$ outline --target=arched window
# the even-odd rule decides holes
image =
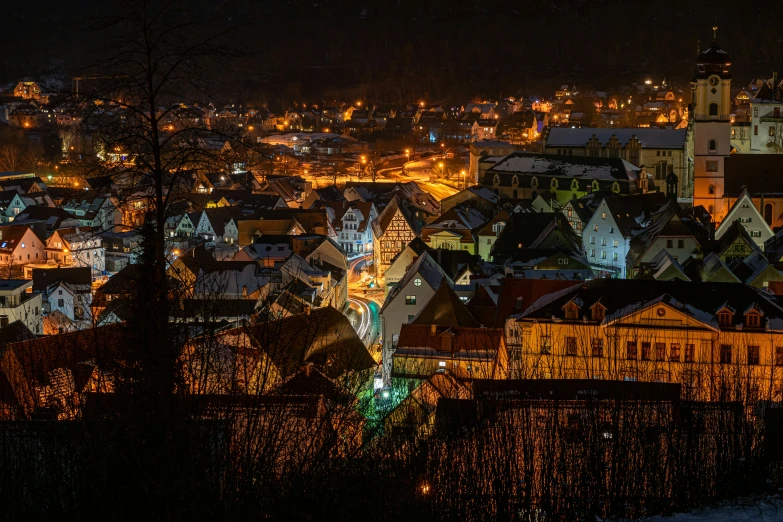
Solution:
[[[710,154],[711,153],[713,153],[717,151],[717,144],[716,140],[712,139],[711,138],[708,145]]]
[[[712,195],[716,192],[715,191],[714,185],[709,185],[708,192],[711,196]]]
[[[716,103],[711,103],[709,106],[709,116],[718,116],[718,104]]]

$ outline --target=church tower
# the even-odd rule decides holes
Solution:
[[[731,132],[730,112],[731,108],[730,91],[731,76],[730,72],[731,60],[730,56],[718,46],[716,37],[717,27],[713,27],[713,41],[710,47],[698,55],[695,73],[691,82],[692,100],[690,112],[692,120],[694,167],[693,206],[701,205],[710,212],[715,222],[720,222],[728,211],[724,206],[724,162],[731,152],[730,138]]]

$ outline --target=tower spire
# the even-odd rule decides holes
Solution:
[[[715,25],[712,27],[713,31],[713,42],[716,42],[717,36],[717,31],[718,27],[719,26]]]

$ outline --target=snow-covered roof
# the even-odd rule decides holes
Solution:
[[[679,149],[684,147],[687,136],[687,129],[628,128],[580,128],[554,127],[550,129],[544,146],[551,147],[584,147],[594,135],[602,145],[606,145],[613,136],[625,147],[634,135],[639,141],[643,148]]]
[[[466,189],[473,193],[492,203],[497,203],[499,199],[498,195],[492,191],[484,187],[480,186],[476,186]]]
[[[491,172],[502,172],[564,176],[572,178],[583,177],[588,179],[605,180],[627,179],[636,180],[636,174],[640,169],[624,160],[620,160],[626,176],[618,176],[617,163],[612,162],[610,158],[600,158],[597,162],[596,158],[584,157],[563,157],[548,155],[514,154],[507,157],[492,168]]]

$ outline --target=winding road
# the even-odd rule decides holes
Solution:
[[[355,259],[349,263],[348,284],[348,299],[350,308],[356,312],[356,319],[353,324],[357,332],[376,360],[380,360],[380,349],[378,344],[380,333],[380,310],[383,303],[382,299],[383,291],[368,290],[362,283],[361,271],[366,262],[370,259],[370,254]]]

